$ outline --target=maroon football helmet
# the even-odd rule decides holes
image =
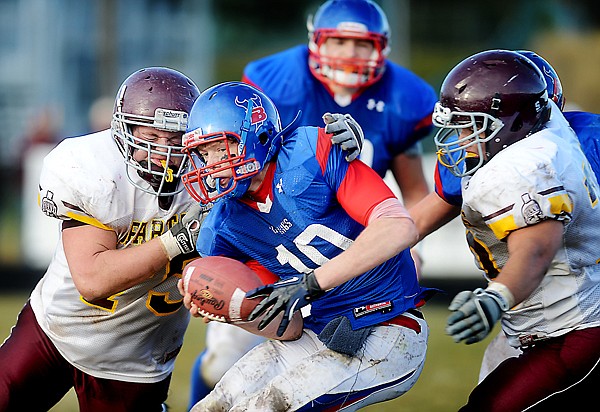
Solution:
[[[139,70],[131,75],[122,83],[116,98],[113,115],[112,128],[113,136],[125,158],[128,179],[133,185],[146,192],[162,196],[171,196],[185,189],[180,184],[180,177],[186,166],[186,156],[181,152],[182,148],[180,139],[176,144],[160,144],[136,137],[133,133],[133,126],[148,126],[162,131],[179,132],[183,134],[186,130],[190,110],[199,93],[197,86],[187,77],[178,71],[163,67],[152,67]],[[150,161],[152,155],[164,157],[161,168]],[[145,159],[137,162],[133,154],[143,150]],[[131,174],[134,170],[145,182]]]
[[[434,109],[433,124],[440,129],[434,138],[438,151],[438,160],[458,176],[470,175],[504,148],[539,130],[549,120],[550,108],[544,76],[531,60],[516,52],[505,50],[492,50],[478,53],[464,60],[451,70],[441,86],[440,99]],[[468,153],[465,149],[474,145],[478,153]]]

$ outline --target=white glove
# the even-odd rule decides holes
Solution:
[[[191,206],[180,222],[174,225],[166,233],[162,234],[159,238],[166,253],[170,260],[181,254],[187,254],[195,251],[197,238],[203,221],[212,207],[212,203],[205,205],[197,203]]]
[[[448,308],[453,313],[448,317],[446,329],[446,333],[452,337],[455,342],[460,342],[464,339],[466,344],[471,344],[483,340],[491,331],[495,324],[500,318],[504,312],[510,309],[511,305],[512,294],[508,291],[509,297],[504,293],[500,293],[494,288],[489,288],[485,290],[479,288],[474,291],[464,291],[457,294],[452,301]]]
[[[346,160],[349,162],[357,158],[362,150],[364,139],[364,134],[359,124],[348,114],[337,114],[325,113],[322,118],[325,123],[325,132],[332,135],[332,143],[341,145],[342,150],[347,151]]]

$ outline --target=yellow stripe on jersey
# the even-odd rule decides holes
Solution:
[[[110,230],[112,231],[113,229],[105,225],[96,219],[93,218],[89,216],[77,214],[72,212],[67,212],[66,215],[70,218],[77,221],[97,227],[106,230]]]
[[[564,193],[557,196],[549,197],[548,200],[551,206],[550,210],[553,215],[562,215],[566,213],[571,213],[573,209],[573,205],[571,200],[569,196],[565,193]]]
[[[490,229],[491,229],[496,237],[501,240],[508,236],[511,232],[519,228],[516,224],[513,216],[510,215],[489,224]]]

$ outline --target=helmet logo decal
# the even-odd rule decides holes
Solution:
[[[267,115],[262,103],[260,96],[256,94],[253,95],[255,96],[249,99],[239,100],[238,96],[236,96],[235,101],[236,106],[246,109],[245,110],[247,114],[249,107],[251,107],[250,125],[255,125],[255,130],[257,131],[263,122],[267,120]]]

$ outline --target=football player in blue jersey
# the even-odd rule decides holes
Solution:
[[[337,140],[347,151],[347,161],[360,155],[360,159],[383,177],[390,170],[394,178],[388,181],[399,189],[404,204],[409,208],[429,193],[422,166],[420,141],[431,132],[431,116],[436,99],[435,90],[415,73],[387,59],[390,49],[390,27],[385,13],[375,2],[368,0],[330,0],[322,4],[308,23],[309,44],[297,46],[250,63],[245,68],[242,80],[258,88],[270,97],[277,107],[284,125],[291,122],[299,113],[298,124],[306,126],[322,125],[324,112],[344,113],[357,121],[364,131],[364,145],[360,146],[343,140],[341,136]],[[212,324],[207,329],[206,350],[200,354],[192,368],[191,379],[191,404],[195,403],[206,394],[229,366],[239,357],[262,340],[258,337],[224,325]],[[412,251],[418,270],[421,266],[418,252]],[[330,122],[335,118],[325,116],[325,121]]]
[[[258,87],[271,98],[278,108],[283,123],[290,122],[301,109],[299,121],[301,125],[320,125],[323,112],[349,113],[364,128],[365,142],[359,158],[383,177],[391,169],[400,190],[404,204],[409,207],[429,193],[421,162],[421,139],[429,135],[431,128],[431,115],[437,96],[433,88],[413,72],[387,59],[390,48],[390,29],[386,15],[376,3],[370,0],[329,0],[320,6],[313,18],[308,21],[309,45],[300,45],[250,63],[244,69],[243,81]]]
[[[283,333],[292,314],[302,308],[309,308],[304,318],[304,334],[296,341],[268,340],[255,347],[229,369],[210,394],[193,407],[192,411],[251,410],[317,410],[347,408],[355,410],[363,406],[400,396],[413,386],[423,368],[427,344],[428,326],[418,309],[431,294],[431,290],[420,287],[409,248],[417,241],[416,229],[405,208],[381,178],[361,161],[347,162],[342,147],[332,144],[330,136],[322,128],[289,125],[282,129],[277,109],[266,94],[243,82],[230,82],[213,86],[202,93],[192,108],[184,145],[193,169],[182,178],[189,193],[201,203],[215,202],[198,235],[197,250],[201,256],[226,256],[279,275],[280,281],[249,293],[248,297],[267,296],[250,316],[264,316],[258,327],[263,328],[280,313],[284,314],[277,333]],[[187,292],[183,300],[193,316],[199,315]]]

